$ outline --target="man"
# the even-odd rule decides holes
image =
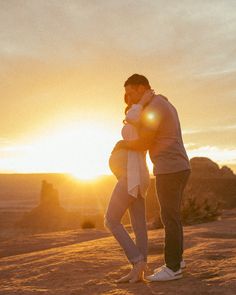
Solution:
[[[150,281],[166,281],[182,278],[182,270],[185,266],[183,259],[183,230],[181,222],[181,202],[184,189],[191,172],[190,163],[183,143],[181,129],[177,111],[167,98],[160,94],[151,96],[146,94],[147,100],[144,104],[143,99],[141,104],[143,108],[141,119],[138,126],[139,134],[139,139],[130,141],[121,140],[116,145],[114,149],[124,148],[136,150],[148,150],[153,166],[153,173],[156,177],[156,189],[161,212],[161,219],[164,226],[165,234],[165,245],[164,249],[165,261],[165,265],[154,270],[154,273],[146,278]],[[125,89],[125,93],[130,101],[137,104],[146,93],[150,92],[151,87],[147,78],[141,75],[135,74],[128,78],[124,85]]]

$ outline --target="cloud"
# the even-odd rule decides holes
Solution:
[[[29,133],[35,134],[40,125],[43,131],[48,130],[48,124],[58,124],[64,120],[87,116],[92,117],[99,116],[116,125],[118,131],[123,113],[121,97],[124,79],[130,74],[137,72],[147,75],[155,89],[168,96],[179,111],[184,138],[188,148],[192,150],[205,146],[216,146],[222,149],[235,147],[235,97],[236,41],[236,2],[232,0],[224,1],[195,1],[191,0],[177,1],[172,0],[148,1],[114,1],[55,1],[33,1],[12,0],[1,1],[0,20],[0,41],[1,117],[0,132],[11,140]]]
[[[188,155],[190,158],[195,157],[207,157],[214,161],[215,161],[219,164],[223,165],[228,164],[236,164],[236,149],[234,148],[235,149],[220,148],[216,146],[212,146],[206,145],[208,146],[202,146],[198,148],[194,149],[188,151]]]
[[[229,150],[234,150],[236,137],[236,126],[234,125],[229,125],[227,126],[222,126],[210,127],[203,129],[189,130],[183,134],[184,143],[186,144],[186,148],[191,151],[197,149],[195,148],[200,148],[203,146],[216,146],[223,151],[222,152]],[[195,146],[193,144],[187,145],[194,142]]]
[[[8,145],[8,144],[12,142],[6,137],[0,137],[0,146]]]
[[[225,131],[231,130],[233,131],[235,130],[236,132],[236,124],[232,124],[234,125],[217,126],[214,126],[208,127],[204,129],[185,129],[181,132],[184,134],[190,134],[207,133],[213,132],[216,131],[214,132]]]
[[[69,60],[91,58],[98,53],[106,52],[107,48],[117,50],[123,54],[141,56],[154,55],[158,56],[171,55],[175,52],[179,56],[184,56],[179,62],[199,64],[200,60],[212,62],[221,59],[225,62],[225,57],[231,49],[235,39],[235,16],[234,12],[236,7],[235,1],[222,2],[202,1],[156,1],[112,1],[69,1],[65,2],[59,1],[23,1],[24,5],[19,1],[9,1],[1,4],[0,19],[1,30],[0,47],[3,54],[45,58],[60,57]]]

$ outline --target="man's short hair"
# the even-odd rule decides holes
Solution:
[[[145,86],[149,88],[151,88],[148,80],[145,76],[137,74],[134,74],[131,76],[125,81],[124,86],[124,87],[128,85],[140,85],[140,84]]]

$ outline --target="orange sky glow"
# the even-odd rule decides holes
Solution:
[[[108,163],[109,155],[116,141],[121,139],[121,131],[125,105],[123,101],[124,81],[135,72],[146,76],[155,92],[164,94],[177,108],[181,122],[185,146],[189,157],[200,156],[209,157],[220,165],[228,165],[236,172],[236,50],[236,1],[148,1],[92,1],[72,1],[1,1],[0,20],[1,35],[0,42],[0,95],[1,99],[0,118],[0,173],[55,172],[68,172],[81,179],[93,178],[102,174],[110,174]],[[148,157],[148,166],[152,172],[151,162]]]

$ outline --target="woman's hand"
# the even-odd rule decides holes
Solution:
[[[121,149],[126,148],[126,145],[125,140],[121,140],[117,142],[111,153],[115,152],[117,150]]]
[[[138,103],[139,104],[143,106],[147,104],[151,101],[151,99],[155,93],[153,89],[148,89],[148,91],[147,89]]]

